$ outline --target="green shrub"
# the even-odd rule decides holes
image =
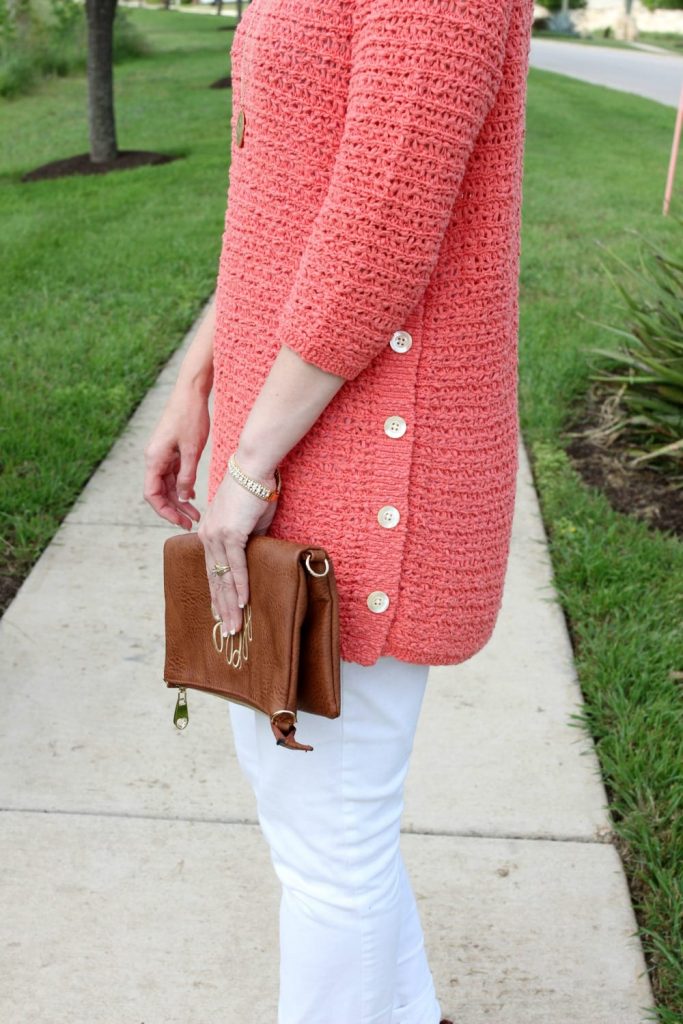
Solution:
[[[626,328],[591,321],[619,336],[622,340],[616,350],[591,349],[609,362],[591,377],[614,394],[614,414],[608,429],[613,436],[621,434],[630,446],[629,451],[635,465],[644,463],[673,473],[676,480],[683,485],[683,260],[666,255],[645,239],[641,240],[639,267],[631,266],[600,243],[622,270],[624,279],[618,280],[602,260],[603,267],[624,301],[628,320]]]
[[[683,9],[683,0],[642,0],[645,7],[651,10],[656,10],[657,8],[676,9]]]
[[[17,0],[10,6],[7,0],[0,0],[0,96],[11,97],[29,92],[41,79],[51,75],[62,76],[85,70],[87,59],[87,30],[84,4],[72,0]],[[121,8],[117,8],[114,21],[113,56],[115,63],[148,53],[150,49],[146,39]]]
[[[542,6],[553,13],[561,11],[562,6],[562,0],[546,0]],[[569,9],[576,9],[585,8],[587,5],[587,0],[570,0],[569,5]]]

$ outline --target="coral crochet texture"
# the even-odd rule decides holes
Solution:
[[[283,488],[269,535],[325,546],[333,559],[340,596],[341,656],[367,666],[384,654],[419,663],[452,664],[469,659],[490,639],[500,607],[509,551],[518,456],[517,366],[518,288],[526,87],[533,3],[524,0],[252,0],[236,30],[231,50],[233,89],[231,162],[216,294],[214,393],[209,501],[222,479],[246,417],[282,344],[345,382],[313,426],[280,464]],[[247,117],[243,146],[234,138],[241,92]]]

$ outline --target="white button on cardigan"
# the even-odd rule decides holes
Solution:
[[[407,427],[406,421],[400,416],[396,415],[386,418],[384,425],[384,429],[387,436],[394,438],[400,438],[405,434]]]
[[[392,505],[386,505],[379,509],[377,517],[380,525],[386,528],[391,528],[396,526],[400,519],[400,514],[397,508]]]
[[[411,348],[413,341],[412,336],[409,332],[402,330],[395,332],[390,341],[390,345],[393,351],[400,353],[405,353]]]
[[[369,594],[367,600],[367,605],[370,610],[376,613],[384,612],[389,607],[389,597],[384,591],[374,591]]]

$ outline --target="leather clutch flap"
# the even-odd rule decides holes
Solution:
[[[268,715],[278,744],[294,749],[313,749],[294,740],[298,709],[334,719],[341,712],[338,595],[332,562],[323,548],[263,535],[252,535],[247,542],[246,553],[249,582],[249,600],[243,611],[243,626],[235,636],[222,637],[221,623],[214,617],[203,545],[196,532],[169,537],[164,544],[165,650],[164,679],[168,687],[180,688],[173,722],[181,729],[188,721],[185,688],[205,691],[250,706]]]

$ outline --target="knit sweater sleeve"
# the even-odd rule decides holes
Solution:
[[[472,149],[501,83],[512,0],[353,0],[350,78],[345,118],[325,197],[314,220],[278,324],[278,340],[323,370],[352,380],[382,351],[422,296],[434,268]]]

